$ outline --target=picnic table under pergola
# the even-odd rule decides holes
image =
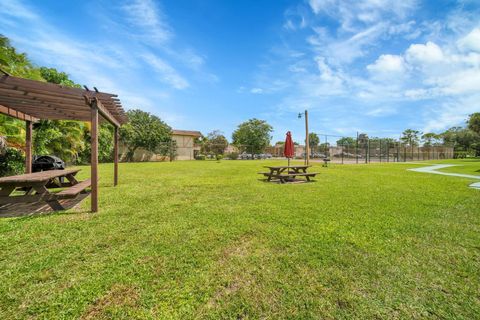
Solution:
[[[118,185],[118,130],[121,125],[126,122],[127,118],[119,100],[115,94],[104,93],[94,90],[67,87],[60,85],[15,77],[1,70],[3,74],[0,78],[0,113],[22,120],[26,122],[26,137],[25,160],[26,174],[12,179],[4,178],[3,183],[0,187],[0,196],[3,202],[14,201],[21,201],[20,197],[29,197],[28,200],[49,201],[58,209],[55,202],[56,198],[68,197],[91,183],[91,212],[98,212],[98,141],[99,121],[106,121],[113,125],[114,129],[114,185]],[[32,173],[32,139],[33,123],[41,119],[56,120],[69,120],[86,121],[91,123],[91,176],[89,181],[82,184],[69,179],[68,171],[61,173]],[[71,189],[59,195],[53,195],[44,190],[48,182],[54,178],[48,176],[56,174],[64,175],[69,181]],[[29,191],[21,196],[11,196],[15,188],[15,179],[20,180]],[[39,177],[44,180],[39,182]],[[70,177],[74,176],[72,171]]]

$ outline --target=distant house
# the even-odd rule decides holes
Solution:
[[[172,132],[172,137],[176,144],[177,148],[177,152],[176,160],[191,160],[195,159],[195,157],[200,151],[200,146],[195,144],[195,139],[202,137],[201,132],[197,131],[181,130],[173,129]]]
[[[175,160],[191,160],[195,159],[196,154],[200,152],[200,147],[195,144],[195,139],[200,137],[203,135],[198,131],[178,130],[174,129],[172,132],[172,138],[176,143],[176,151],[177,155]],[[135,151],[133,159],[135,161],[170,161],[169,157],[165,155],[156,154],[145,150],[140,148]],[[122,143],[120,146],[120,159],[123,160],[126,158],[127,149]]]

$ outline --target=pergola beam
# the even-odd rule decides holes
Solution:
[[[93,99],[95,102],[99,112],[101,115],[103,117],[113,125],[115,126],[113,127],[120,127],[121,124],[114,118],[108,110],[107,110],[99,99]]]
[[[2,105],[0,105],[0,113],[4,114],[17,119],[25,121],[37,122],[39,119],[27,114],[23,112],[18,111]]]

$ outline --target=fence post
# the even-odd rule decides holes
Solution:
[[[368,138],[367,143],[365,146],[365,161],[366,165],[368,163],[369,149],[369,141],[370,141]]]
[[[344,149],[344,145],[342,143],[341,154],[341,159],[343,165],[344,163],[344,151],[345,153]]]
[[[357,131],[356,144],[355,149],[356,155],[355,153],[356,159],[356,164],[358,164],[358,141],[359,135]]]
[[[389,143],[388,140],[386,146],[387,144],[387,162],[389,162]]]

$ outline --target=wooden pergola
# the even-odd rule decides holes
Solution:
[[[92,91],[87,88],[83,89],[67,87],[55,84],[25,79],[12,76],[4,72],[0,78],[0,113],[22,120],[26,122],[26,173],[31,173],[32,167],[32,124],[40,119],[59,120],[74,120],[91,122],[91,212],[98,212],[98,135],[99,121],[106,121],[114,126],[114,185],[118,185],[118,153],[119,127],[128,120],[117,95],[100,92],[96,89]]]

